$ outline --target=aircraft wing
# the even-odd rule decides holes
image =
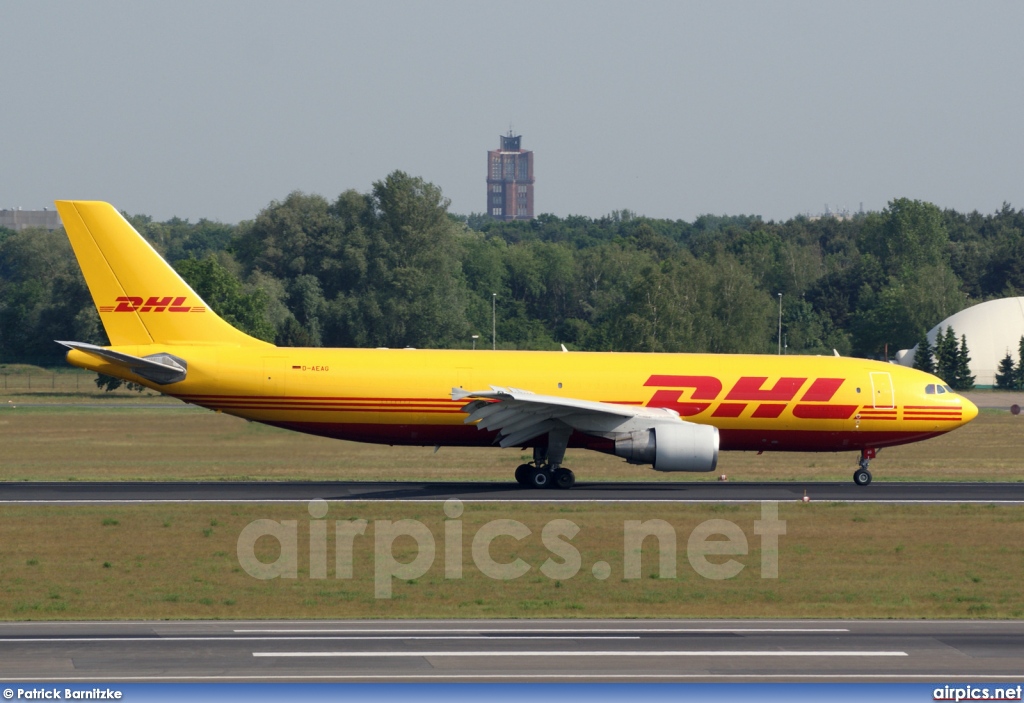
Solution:
[[[487,391],[468,391],[452,388],[452,400],[471,400],[461,409],[469,414],[464,423],[477,423],[478,429],[497,431],[500,447],[519,446],[543,434],[566,427],[583,433],[616,439],[632,432],[666,424],[687,425],[672,409],[625,405],[535,394],[524,389],[493,387]]]

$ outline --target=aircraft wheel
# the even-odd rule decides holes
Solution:
[[[853,477],[855,484],[861,486],[866,486],[870,484],[872,480],[872,474],[866,469],[861,468],[856,471]]]
[[[554,485],[561,489],[568,489],[572,488],[575,482],[575,478],[574,474],[571,470],[563,468],[555,469],[554,476]]]
[[[537,467],[531,467],[531,472],[529,478],[530,484],[535,488],[548,488],[551,484],[552,477],[550,472],[546,469]]]
[[[533,467],[528,464],[522,464],[515,469],[515,479],[520,485],[527,486],[531,485],[530,478],[531,473],[534,467]]]

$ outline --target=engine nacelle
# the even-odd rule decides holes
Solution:
[[[615,441],[615,454],[634,464],[651,464],[656,471],[710,472],[716,468],[719,448],[719,431],[714,426],[684,422],[660,425],[653,428],[632,432],[626,437]]]

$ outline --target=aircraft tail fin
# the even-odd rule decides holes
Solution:
[[[110,204],[97,201],[56,201],[56,205],[108,337],[113,346],[154,344],[192,345],[271,346],[236,329],[214,313],[178,274]]]

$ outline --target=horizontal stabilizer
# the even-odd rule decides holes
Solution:
[[[88,343],[57,340],[57,343],[69,348],[99,357],[116,365],[126,368],[137,375],[162,385],[179,382],[185,379],[187,372],[187,362],[179,357],[166,353],[160,353],[149,355],[145,357],[138,357]]]

